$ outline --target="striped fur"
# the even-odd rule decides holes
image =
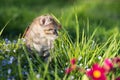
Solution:
[[[30,26],[29,25],[28,29],[26,29],[25,33],[23,37],[24,37],[26,41],[25,42],[26,46],[31,50],[34,50],[38,52],[40,54],[38,55],[44,56],[48,56],[49,54],[49,50],[53,48],[54,47],[53,43],[54,41],[58,36],[58,28],[59,30],[61,26],[59,26],[61,25],[56,22],[58,21],[54,21],[56,20],[50,15],[43,15],[41,16],[40,16],[34,19]]]

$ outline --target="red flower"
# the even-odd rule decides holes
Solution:
[[[118,77],[114,80],[120,80],[120,77]]]
[[[69,74],[72,70],[72,68],[67,68],[65,71],[66,74]]]
[[[72,58],[70,61],[71,65],[74,65],[76,62],[76,58]]]
[[[106,80],[105,72],[104,68],[101,67],[97,64],[95,64],[91,67],[93,68],[88,71],[87,72],[87,76],[91,78],[93,79],[91,80]]]
[[[104,65],[103,66],[106,71],[110,71],[113,67],[113,64],[111,60],[109,59],[105,59],[104,61]]]
[[[76,58],[74,58],[70,60],[71,66],[65,70],[65,73],[68,74],[72,71],[76,69],[76,64],[75,64],[76,62]]]
[[[113,60],[112,60],[114,64],[117,64],[120,68],[120,56],[113,58]]]
[[[73,70],[74,70],[78,67],[76,65],[72,65],[71,68]]]

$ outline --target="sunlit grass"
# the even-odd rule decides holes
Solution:
[[[36,5],[30,4],[24,1],[23,2],[25,2],[23,6],[17,5],[11,5],[14,4],[10,1],[11,3],[8,2],[11,6],[8,5],[5,7],[1,5],[0,11],[1,19],[1,24],[0,25],[3,25],[1,30],[0,31],[0,79],[3,80],[27,80],[25,79],[32,80],[87,80],[88,78],[85,73],[85,72],[80,71],[78,70],[72,71],[68,74],[65,73],[65,70],[71,66],[70,61],[71,59],[75,58],[77,67],[82,68],[83,70],[89,70],[95,62],[96,63],[97,63],[101,66],[106,58],[110,58],[111,59],[115,57],[120,55],[120,49],[119,16],[119,12],[120,11],[116,9],[119,9],[118,4],[114,5],[112,4],[112,0],[107,1],[99,0],[90,0],[90,2],[87,0],[82,1],[78,0],[76,3],[69,5],[69,3],[66,5],[63,1],[64,5],[65,6],[57,6],[53,5],[54,3],[49,4],[51,5],[46,5],[42,4],[38,3],[40,5]],[[20,38],[19,35],[21,35],[23,30],[27,27],[32,20],[34,18],[42,14],[46,14],[47,13],[52,14],[56,19],[56,20],[62,24],[62,28],[59,33],[59,38],[54,42],[55,47],[50,52],[50,56],[52,59],[52,61],[44,62],[44,60],[36,53],[35,52],[33,56],[30,52],[28,52],[24,44],[24,39]],[[9,39],[8,37],[2,36],[3,32],[4,32],[9,35],[13,35],[15,31],[16,34],[20,33],[14,41],[13,37]],[[120,75],[119,68],[115,73],[114,71],[115,77],[119,77]],[[111,75],[114,73],[111,73],[107,75],[108,80],[111,80]],[[20,0],[20,4],[22,1]],[[8,31],[10,34],[7,33]]]
[[[3,79],[17,79],[24,80],[22,79],[37,80],[59,80],[63,79],[64,80],[75,79],[80,80],[85,79],[82,77],[86,74],[79,72],[81,71],[74,71],[67,75],[66,73],[65,75],[65,71],[70,65],[70,61],[72,58],[76,58],[77,60],[77,66],[82,68],[86,70],[90,68],[95,63],[97,63],[101,65],[103,64],[104,59],[109,58],[114,58],[114,57],[119,55],[120,45],[119,34],[118,30],[114,30],[117,32],[111,35],[105,40],[101,41],[97,41],[98,36],[95,36],[99,33],[97,28],[94,30],[93,30],[92,34],[89,34],[89,27],[90,25],[88,21],[87,24],[88,30],[86,33],[84,29],[79,32],[79,29],[82,29],[80,25],[79,27],[78,17],[76,13],[75,18],[76,27],[75,25],[76,32],[76,35],[72,37],[74,37],[74,42],[73,40],[66,29],[64,27],[59,33],[59,37],[55,42],[55,47],[54,49],[50,51],[52,60],[51,62],[44,62],[41,57],[37,56],[39,55],[35,53],[37,55],[33,56],[31,53],[27,52],[26,48],[24,44],[24,39],[19,39],[10,41],[9,39],[1,39],[0,42],[0,70],[0,78]],[[106,35],[105,33],[104,36]],[[81,32],[81,36],[80,34]]]

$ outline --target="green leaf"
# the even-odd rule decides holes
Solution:
[[[4,26],[1,30],[0,33],[0,37],[2,33],[8,24],[11,20],[11,18]]]
[[[85,74],[82,76],[82,80],[89,80],[89,79]]]

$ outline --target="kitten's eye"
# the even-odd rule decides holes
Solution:
[[[48,31],[51,31],[55,29],[53,29],[48,29]]]
[[[58,36],[57,30],[54,30],[53,34],[57,35]]]

